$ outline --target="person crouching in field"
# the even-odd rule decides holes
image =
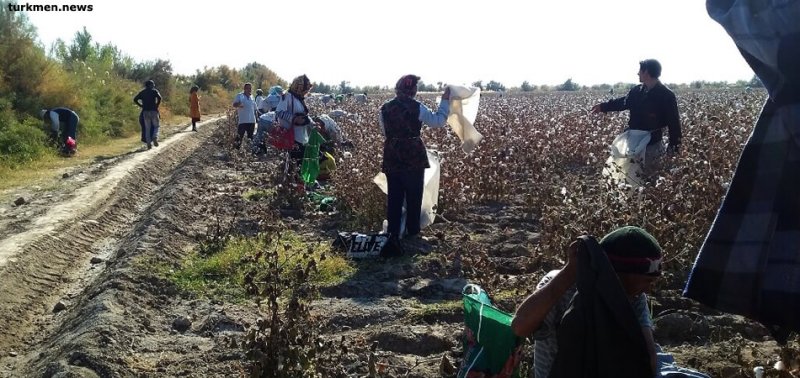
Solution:
[[[421,131],[423,124],[433,127],[443,127],[446,123],[450,107],[449,99],[450,92],[448,87],[441,98],[438,109],[435,114],[423,104],[414,99],[420,77],[413,75],[405,75],[398,80],[395,87],[396,97],[381,105],[379,120],[382,133],[385,137],[383,152],[382,171],[386,175],[388,188],[387,195],[387,210],[388,232],[393,242],[399,241],[403,203],[406,203],[407,212],[405,229],[409,238],[416,237],[420,232],[420,221],[425,169],[430,167],[425,145],[421,138]]]
[[[193,85],[190,90],[189,104],[190,106],[190,114],[192,125],[192,131],[197,131],[196,127],[196,123],[200,121],[201,117],[199,98],[198,92],[199,88],[197,85]]]
[[[536,378],[559,377],[581,377],[581,371],[593,371],[595,376],[622,377],[654,377],[656,370],[656,351],[646,293],[661,273],[662,250],[655,238],[640,227],[626,226],[612,231],[597,243],[593,237],[583,237],[575,241],[567,249],[567,264],[560,270],[551,271],[537,284],[537,290],[523,301],[516,311],[511,326],[517,336],[534,338],[534,370]]]
[[[41,117],[45,123],[50,123],[50,136],[52,140],[63,154],[68,155],[74,155],[77,149],[77,128],[79,121],[79,116],[72,110],[65,107],[59,107],[51,109],[43,109],[40,114]]]

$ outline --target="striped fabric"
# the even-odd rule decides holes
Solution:
[[[771,328],[778,339],[789,330],[800,331],[800,21],[800,0],[707,0],[709,15],[726,29],[747,61],[762,81],[770,94],[748,143],[744,148],[727,194],[700,251],[683,294],[722,311],[739,314],[758,320]]]

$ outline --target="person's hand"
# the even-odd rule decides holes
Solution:
[[[596,104],[598,105],[593,106],[591,110],[591,113],[594,114],[602,112],[602,109],[600,104]]]
[[[304,125],[306,122],[306,117],[302,115],[297,115],[293,117],[293,122],[292,120],[293,125],[297,126]]]
[[[578,252],[579,248],[584,248],[584,243],[580,240],[576,239],[567,247],[566,251],[566,255],[567,261],[566,266],[573,266],[577,267],[578,259]]]
[[[450,96],[450,87],[448,86],[445,90],[441,98],[443,99],[441,100],[448,100],[449,102]]]
[[[576,239],[568,246],[565,252],[567,262],[562,270],[567,277],[570,283],[574,283],[576,279],[577,275],[578,269],[579,250],[585,249],[584,243],[580,240]]]

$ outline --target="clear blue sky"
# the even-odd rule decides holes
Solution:
[[[32,12],[27,15],[38,30],[41,41],[48,48],[57,37],[68,41],[84,26],[100,44],[110,42],[137,60],[170,59],[175,73],[190,74],[201,68],[226,64],[237,69],[254,60],[266,65],[287,81],[304,72],[314,81],[337,84],[344,79],[354,85],[393,85],[399,76],[409,73],[419,74],[424,82],[467,83],[496,80],[511,88],[527,80],[532,84],[558,84],[569,78],[582,85],[637,81],[638,60],[656,57],[663,65],[662,80],[669,83],[686,83],[696,80],[719,81],[749,80],[753,74],[724,30],[707,15],[703,0],[547,0],[541,1],[499,0],[486,1],[422,0],[385,1],[319,0],[274,1],[67,0],[72,4],[93,4],[93,12]],[[57,1],[28,0],[30,4],[65,3]]]

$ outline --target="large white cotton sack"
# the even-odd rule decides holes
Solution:
[[[427,154],[430,167],[425,170],[424,175],[424,187],[422,201],[422,207],[420,217],[420,229],[423,229],[430,225],[434,222],[436,214],[434,209],[438,203],[438,195],[440,179],[440,170],[441,159],[438,153],[432,150],[427,150]],[[388,193],[388,186],[385,174],[381,172],[376,175],[373,181],[384,193]],[[405,231],[406,208],[404,203],[399,234],[404,235]],[[384,227],[383,231],[386,232],[387,222],[384,220]]]
[[[649,131],[637,130],[626,130],[615,138],[611,146],[611,155],[606,162],[606,166],[602,172],[604,177],[614,184],[624,183],[636,187],[641,186],[643,182],[642,168],[645,163],[645,155],[646,149],[651,137]]]
[[[449,85],[450,91],[450,112],[447,121],[453,131],[459,138],[462,142],[462,150],[469,155],[477,146],[483,137],[474,127],[473,125],[477,117],[480,97],[480,88]]]

